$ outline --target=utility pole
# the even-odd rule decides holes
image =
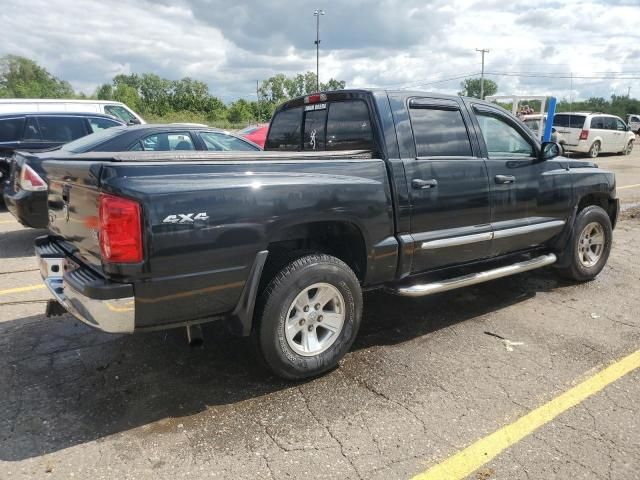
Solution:
[[[631,86],[628,86],[628,91],[627,96],[628,100],[630,98],[630,94]]]
[[[489,49],[476,49],[476,51],[481,52],[482,64],[481,72],[480,89],[480,99],[483,100],[484,98],[484,77],[485,53],[489,53]]]
[[[317,20],[316,25],[316,39],[315,43],[316,47],[316,78],[317,82],[316,89],[318,93],[320,91],[319,72],[319,47],[320,43],[319,30],[320,15],[325,15],[325,11],[317,8],[314,12],[314,16],[315,16]]]

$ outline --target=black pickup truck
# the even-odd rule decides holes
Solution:
[[[562,159],[557,143],[540,144],[525,125],[503,109],[479,100],[418,92],[373,90],[348,90],[311,95],[282,104],[272,118],[264,152],[89,153],[49,160],[43,165],[50,182],[48,201],[50,234],[35,241],[44,280],[59,303],[49,303],[49,313],[60,313],[60,305],[84,322],[108,332],[127,332],[195,325],[210,320],[225,322],[237,335],[254,335],[261,358],[274,373],[295,380],[319,374],[335,366],[351,347],[362,319],[362,290],[382,288],[396,295],[420,297],[554,264],[560,274],[580,282],[592,279],[602,270],[608,258],[618,211],[614,175],[587,161]]]

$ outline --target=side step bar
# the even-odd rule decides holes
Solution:
[[[528,260],[520,262],[507,266],[485,271],[425,284],[418,284],[388,289],[391,293],[403,296],[414,297],[418,297],[447,291],[480,283],[546,266],[554,263],[557,259],[555,254],[551,253]]]

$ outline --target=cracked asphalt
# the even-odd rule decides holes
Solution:
[[[205,346],[190,349],[183,329],[126,336],[103,334],[65,316],[46,319],[43,314],[48,293],[41,288],[0,295],[0,479],[26,478],[157,479],[205,478],[226,479],[344,479],[408,479],[554,398],[617,359],[640,349],[640,208],[640,188],[619,189],[624,212],[614,235],[614,247],[607,267],[595,281],[577,286],[560,279],[548,268],[422,299],[405,299],[374,292],[366,295],[362,329],[354,347],[337,369],[321,378],[295,385],[274,378],[255,364],[248,340],[231,337],[216,323],[204,326]],[[471,479],[640,479],[640,371],[635,370],[524,438],[471,475]],[[41,283],[32,254],[32,240],[45,232],[21,228],[4,209],[0,209],[0,291]],[[618,173],[618,186],[640,184],[640,153],[627,157],[604,157],[597,163]]]

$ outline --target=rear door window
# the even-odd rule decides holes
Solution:
[[[25,117],[14,117],[16,118],[0,119],[0,142],[13,142],[21,140],[25,124]]]
[[[590,128],[593,129],[603,129],[607,128],[605,122],[605,117],[600,116],[596,116],[591,118],[590,124]]]
[[[43,116],[38,118],[38,122],[42,138],[45,141],[66,143],[84,136],[88,133],[85,127],[84,118],[80,117],[53,117]]]
[[[417,156],[472,156],[472,151],[468,133],[460,111],[456,109],[422,108],[411,108],[410,112],[411,122],[414,134]]]
[[[553,126],[557,127],[572,128],[582,129],[584,125],[586,116],[582,115],[558,114],[554,116]]]
[[[326,131],[326,150],[373,150],[373,134],[370,117],[367,105],[363,100],[352,100],[348,101],[331,103],[329,106]]]
[[[265,148],[271,150],[296,151],[300,149],[301,137],[301,130],[303,107],[297,107],[291,109],[280,111],[274,118],[271,124]]]

